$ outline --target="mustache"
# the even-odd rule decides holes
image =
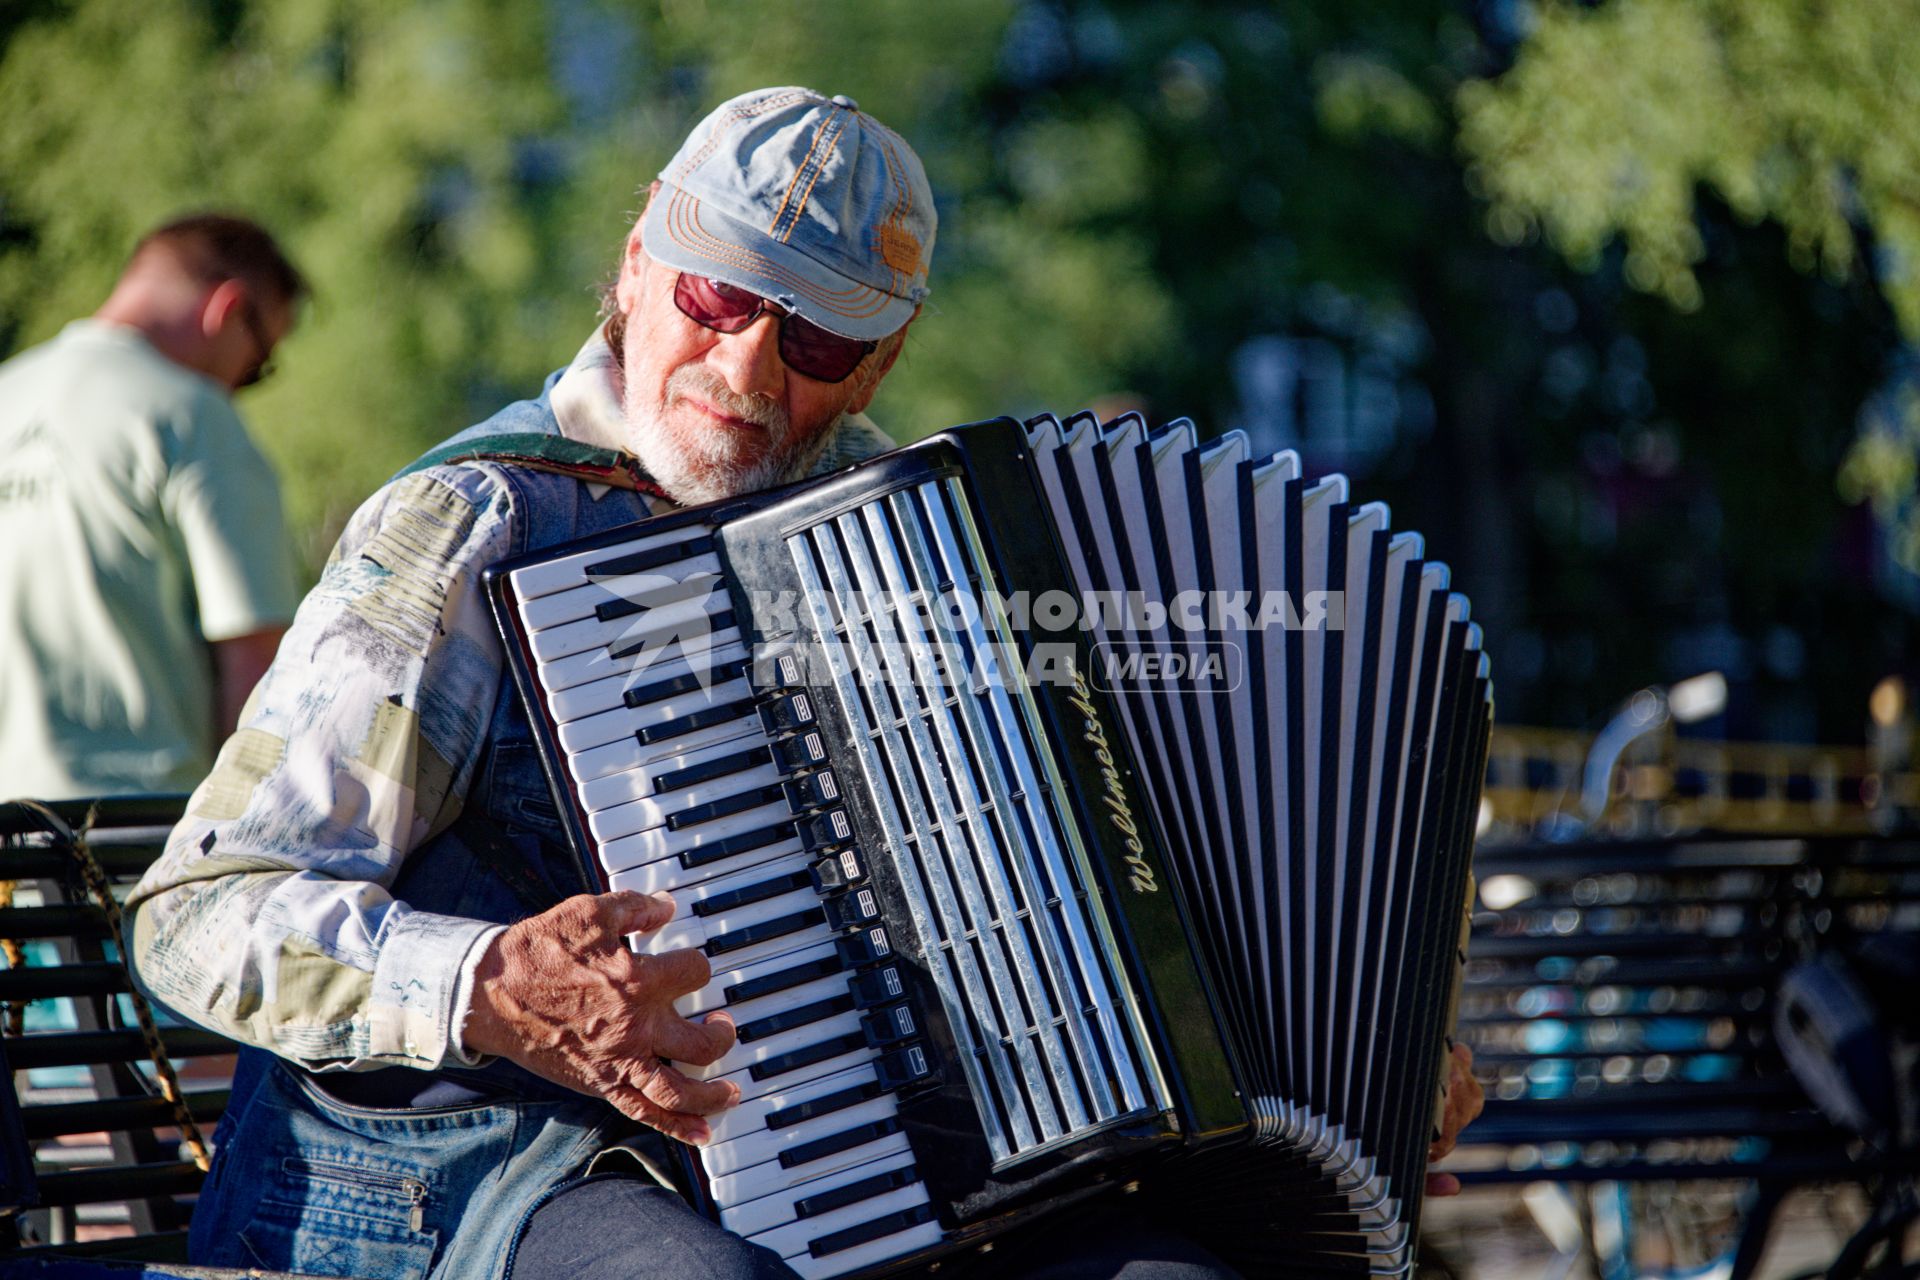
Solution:
[[[785,408],[768,397],[736,394],[717,373],[688,364],[676,370],[668,378],[664,388],[663,401],[667,406],[690,395],[696,395],[726,414],[763,428],[775,442],[784,439],[790,428],[790,416]]]

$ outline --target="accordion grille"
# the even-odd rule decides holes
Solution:
[[[1118,992],[1109,927],[1091,892],[1087,853],[1062,809],[1065,793],[996,595],[981,590],[983,550],[954,480],[923,483],[851,509],[788,538],[813,642],[851,722],[854,744],[929,973],[941,1000],[996,1163],[1014,1161],[1165,1104],[1166,1087],[1148,1053],[1139,1014]]]

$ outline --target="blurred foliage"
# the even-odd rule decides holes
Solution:
[[[1842,280],[1859,265],[1856,224],[1864,224],[1886,257],[1878,278],[1909,338],[1920,339],[1920,130],[1920,4],[1912,0],[1854,0],[1840,5],[1794,0],[1617,0],[1597,7],[1545,0],[1515,65],[1495,81],[1472,80],[1460,90],[1461,144],[1474,162],[1469,178],[1490,200],[1486,226],[1496,239],[1516,244],[1537,225],[1577,265],[1592,268],[1613,236],[1625,238],[1627,281],[1689,310],[1701,305],[1695,268],[1706,252],[1695,218],[1695,189],[1704,185],[1745,222],[1773,219],[1786,228],[1793,265]]]
[[[1796,268],[1842,282],[1864,268],[1882,291],[1908,341],[1920,343],[1920,128],[1920,4],[1912,0],[1852,0],[1842,5],[1793,0],[1616,0],[1596,7],[1549,0],[1539,7],[1517,63],[1496,80],[1471,80],[1459,90],[1460,144],[1471,159],[1469,182],[1489,200],[1486,228],[1501,243],[1518,244],[1537,232],[1578,266],[1591,270],[1617,238],[1624,242],[1625,280],[1690,312],[1703,304],[1696,268],[1706,256],[1695,192],[1704,188],[1746,224],[1771,219],[1785,231],[1787,256]],[[1911,502],[1920,437],[1920,400],[1909,394],[1866,423],[1841,475],[1844,494],[1871,502],[1892,534],[1896,558],[1920,574],[1920,528]]]
[[[281,374],[242,404],[286,479],[290,513],[310,566],[356,502],[417,451],[535,387],[585,340],[645,183],[712,104],[751,87],[792,82],[851,96],[914,142],[941,206],[932,295],[872,412],[899,439],[1001,412],[1067,411],[1116,392],[1217,429],[1245,424],[1265,447],[1298,443],[1313,470],[1344,465],[1455,562],[1498,662],[1503,717],[1580,725],[1633,687],[1719,664],[1769,717],[1731,730],[1851,737],[1869,678],[1910,647],[1912,627],[1887,616],[1831,479],[1899,340],[1884,298],[1911,320],[1912,147],[1913,35],[1899,4],[1612,0],[1589,13],[1499,0],[1222,0],[1199,7],[1158,0],[796,0],[748,6],[736,0],[428,0],[400,7],[359,0],[26,0],[0,8],[0,353],[37,341],[97,304],[138,232],[184,208],[229,205],[271,225],[321,288],[321,299],[285,348]],[[1365,394],[1389,428],[1378,447],[1275,435],[1247,373],[1264,342],[1333,353],[1344,419]],[[1877,470],[1850,463],[1847,483],[1871,488]]]

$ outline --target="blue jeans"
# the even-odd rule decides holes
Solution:
[[[582,1280],[586,1277],[657,1277],[674,1280],[794,1280],[794,1273],[774,1254],[734,1236],[694,1213],[680,1197],[640,1178],[603,1174],[563,1186],[536,1208],[512,1251],[507,1280]],[[988,1256],[943,1266],[941,1277],[1019,1277],[1023,1280],[1233,1280],[1234,1273],[1196,1244],[1152,1226],[1124,1219],[1115,1209],[1075,1212],[1006,1239]]]
[[[545,1100],[488,1096],[455,1105],[400,1109],[349,1106],[325,1095],[300,1073],[261,1052],[242,1053],[231,1103],[215,1133],[219,1153],[191,1220],[190,1257],[198,1264],[383,1280],[499,1280],[518,1228],[540,1197],[625,1132],[616,1112],[587,1098]]]
[[[588,1099],[491,1098],[452,1105],[393,1109],[347,1105],[321,1091],[303,1074],[256,1050],[241,1055],[231,1103],[216,1133],[219,1153],[191,1220],[190,1255],[194,1263],[374,1280],[650,1280],[795,1280],[781,1259],[701,1218],[677,1195],[641,1178],[616,1173],[565,1180],[627,1131],[611,1109]],[[1008,1238],[972,1266],[948,1264],[941,1277],[1022,1275],[1030,1280],[1225,1280],[1233,1274],[1195,1245],[1106,1209],[1073,1212]]]

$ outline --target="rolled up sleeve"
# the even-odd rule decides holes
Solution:
[[[188,1020],[320,1070],[400,1064],[428,1068],[463,1060],[458,1031],[475,958],[498,926],[411,909],[390,892],[409,853],[455,820],[473,775],[502,678],[503,658],[480,587],[480,571],[506,554],[509,489],[490,467],[422,471],[385,487],[353,517],[317,586],[300,606],[275,661],[158,861],[135,889],[131,960],[143,989]]]

